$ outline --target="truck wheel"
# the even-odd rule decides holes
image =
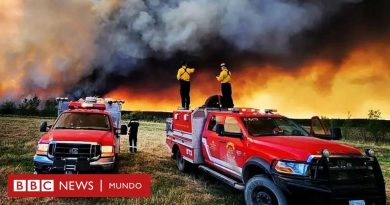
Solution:
[[[278,187],[269,179],[263,176],[257,175],[256,175],[249,180],[246,185],[244,194],[246,203],[248,205],[287,205],[287,203],[284,195]]]
[[[187,161],[185,160],[181,154],[179,149],[178,148],[176,155],[176,163],[179,170],[179,171],[183,172],[187,171],[188,167],[189,166]]]
[[[118,154],[115,154],[115,159],[113,167],[111,171],[111,173],[119,173],[119,169],[120,159]]]

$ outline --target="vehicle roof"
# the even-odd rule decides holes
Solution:
[[[260,117],[277,118],[281,118],[286,117],[277,113],[271,113],[253,112],[241,112],[223,111],[210,111],[209,113],[213,114],[217,114],[229,116],[246,117]]]

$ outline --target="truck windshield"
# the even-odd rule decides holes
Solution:
[[[81,129],[102,130],[110,130],[110,125],[108,116],[103,114],[87,113],[63,113],[59,118],[54,126],[54,129]]]
[[[291,120],[287,118],[276,118],[256,117],[246,117],[242,118],[245,125],[250,135],[255,136],[281,136],[286,135],[305,136],[309,136],[308,132]]]

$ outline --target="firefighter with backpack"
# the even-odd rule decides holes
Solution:
[[[179,80],[180,84],[180,85],[181,105],[182,109],[187,109],[188,111],[190,104],[190,75],[195,72],[195,69],[193,68],[189,68],[187,67],[187,63],[183,62],[177,73],[177,80]]]
[[[234,106],[234,105],[232,97],[232,88],[230,83],[231,79],[231,73],[227,68],[226,63],[222,63],[220,64],[221,70],[220,74],[216,76],[217,79],[221,84],[222,101],[221,103],[223,108],[233,108]]]

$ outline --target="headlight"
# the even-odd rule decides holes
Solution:
[[[329,158],[330,154],[329,150],[327,149],[323,149],[321,152],[322,156],[326,158]]]
[[[364,150],[366,155],[370,157],[374,157],[375,155],[375,154],[374,150],[370,149],[366,149]]]
[[[38,144],[36,154],[39,155],[47,155],[47,153],[49,146],[48,144]]]
[[[102,157],[107,157],[114,156],[114,151],[113,146],[101,146]]]
[[[308,170],[308,165],[303,163],[292,162],[284,161],[278,161],[276,165],[275,166],[275,170],[279,172],[279,173],[290,174],[305,176],[309,175]]]

